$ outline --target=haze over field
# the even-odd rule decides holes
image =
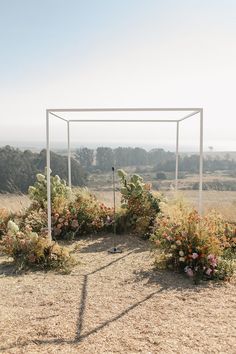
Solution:
[[[55,107],[204,107],[204,149],[208,151],[208,146],[213,146],[215,150],[236,150],[234,106],[236,73],[235,67],[236,57],[236,2],[232,0],[219,1],[153,0],[146,2],[141,0],[113,1],[44,0],[37,2],[29,0],[0,2],[0,37],[1,43],[0,74],[1,78],[0,89],[1,98],[0,109],[0,138],[1,146],[13,141],[22,146],[31,146],[31,142],[45,142],[45,109]],[[143,145],[174,146],[175,129],[169,125],[150,125],[134,126],[83,124],[73,129],[72,142],[79,145],[108,143],[119,144]],[[198,146],[199,130],[197,117],[184,122],[181,132],[181,149],[186,150],[196,150]],[[63,122],[52,122],[52,141],[66,141],[66,131],[63,127]]]

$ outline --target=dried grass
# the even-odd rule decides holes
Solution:
[[[0,353],[81,353],[85,354],[134,353],[152,354],[157,353],[225,353],[232,354],[236,352],[236,304],[235,291],[236,286],[234,282],[225,284],[203,283],[197,287],[181,275],[167,272],[158,272],[153,270],[148,243],[133,237],[123,236],[117,237],[119,245],[123,250],[122,254],[108,255],[107,251],[112,245],[112,238],[107,236],[78,240],[77,258],[82,262],[70,275],[34,272],[26,274],[15,275],[11,266],[4,263],[4,257],[1,261],[0,270],[1,274],[0,281]]]
[[[29,206],[31,201],[30,200],[28,196],[23,194],[0,194],[0,208],[4,208],[12,212],[17,212],[26,208]]]
[[[206,215],[210,210],[214,209],[220,213],[227,221],[231,221],[236,222],[236,192],[232,191],[203,191],[203,211]],[[195,207],[198,208],[199,198],[199,191],[191,191],[185,190],[187,191],[178,191],[177,196],[175,192],[167,192],[166,194],[169,199],[175,198],[176,196],[179,198],[183,198]]]

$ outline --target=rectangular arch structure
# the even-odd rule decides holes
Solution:
[[[51,223],[51,203],[50,162],[50,118],[56,118],[65,122],[67,131],[67,144],[68,166],[68,184],[71,188],[71,155],[70,132],[70,127],[72,123],[89,122],[113,122],[124,123],[128,122],[139,123],[139,122],[146,123],[154,122],[158,123],[162,122],[176,124],[176,151],[175,186],[175,190],[178,190],[179,155],[179,139],[180,123],[185,120],[197,114],[199,118],[199,213],[202,214],[202,206],[203,202],[202,197],[203,171],[203,108],[71,108],[64,108],[46,109],[46,142],[47,156],[46,160],[47,172],[47,206],[48,228],[48,236],[50,240],[52,239],[51,230],[52,230]],[[78,115],[86,113],[93,113],[97,113],[116,112],[121,113],[127,112],[173,112],[180,113],[181,117],[177,119],[83,119],[75,119],[70,117],[70,113],[78,113]],[[69,118],[65,117],[69,114]]]

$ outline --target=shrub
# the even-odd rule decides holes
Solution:
[[[104,204],[99,202],[93,194],[91,194],[87,188],[82,188],[78,190],[74,200],[69,203],[65,206],[63,210],[59,210],[55,208],[52,215],[53,231],[53,236],[57,238],[68,238],[73,239],[75,236],[99,232],[104,230],[108,228],[112,224],[113,216],[113,209],[104,205]]]
[[[121,203],[121,207],[126,210],[126,222],[127,228],[136,234],[143,236],[147,236],[149,233],[157,214],[160,210],[159,206],[160,200],[161,202],[160,196],[154,196],[150,190],[152,185],[143,183],[143,178],[136,174],[132,175],[128,180],[127,175],[123,170],[118,170],[118,175],[120,178],[121,184],[122,186],[120,191],[122,196]]]
[[[91,194],[87,188],[79,189],[74,202],[70,203],[69,208],[70,212],[73,217],[78,223],[78,233],[81,234],[95,233],[103,230],[112,223],[113,215],[113,209],[98,201],[96,197],[92,194]]]
[[[25,213],[22,217],[20,223],[20,227],[22,231],[29,230],[29,229],[33,232],[39,233],[44,229],[47,227],[47,213],[45,209],[39,208],[32,205],[31,207],[27,209]]]
[[[67,186],[65,181],[61,180],[59,176],[52,177],[51,178],[52,218],[52,234],[53,238],[73,239],[77,235],[79,235],[98,232],[107,229],[112,222],[113,216],[112,208],[107,207],[103,203],[99,203],[95,196],[90,193],[87,188],[83,188],[77,189],[77,192],[74,196],[71,191]],[[31,228],[31,231],[38,232],[47,227],[47,181],[45,175],[37,174],[37,180],[34,186],[29,188],[30,197],[33,201],[32,205],[28,209],[22,219],[21,227],[24,229],[24,224]]]
[[[54,242],[49,241],[46,236],[41,235],[41,236],[29,229],[24,232],[20,231],[18,226],[14,222],[10,221],[8,223],[8,231],[1,241],[1,249],[3,253],[12,258],[19,269],[30,267],[34,267],[42,269],[52,269],[69,270],[71,266],[75,263],[74,260],[67,249]]]
[[[158,251],[156,259],[157,266],[163,267],[184,272],[189,276],[193,278],[195,282],[199,279],[203,278],[207,279],[220,278],[224,278],[233,274],[224,254],[226,250],[226,246],[232,251],[233,243],[229,244],[229,237],[226,233],[225,225],[219,214],[212,213],[205,217],[200,217],[197,211],[191,210],[181,203],[180,205],[169,213],[158,218],[154,233],[151,238],[155,247]]]
[[[37,180],[34,185],[29,187],[29,196],[35,203],[36,201],[41,208],[46,208],[47,202],[47,180],[45,175],[41,174],[37,174],[36,177]],[[53,206],[55,202],[56,203],[58,204],[58,198],[59,200],[63,199],[66,200],[70,197],[71,191],[71,189],[67,186],[65,181],[61,179],[58,175],[54,176],[50,176],[51,186],[51,201]]]
[[[235,224],[233,224],[225,223],[224,227],[223,234],[221,237],[221,241],[223,245],[225,254],[226,254],[226,257],[228,257],[228,255],[232,256],[232,252],[235,253],[236,253],[236,228]]]
[[[166,174],[163,172],[157,172],[156,175],[156,179],[159,180],[166,180],[167,178]]]
[[[2,208],[1,210],[0,208],[0,238],[6,233],[7,229],[7,224],[10,218],[10,214],[7,210]]]

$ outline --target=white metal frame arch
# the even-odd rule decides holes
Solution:
[[[199,113],[200,129],[199,152],[199,213],[202,214],[202,194],[203,172],[203,108],[72,108],[70,109],[46,109],[46,134],[47,156],[46,160],[47,172],[47,206],[48,228],[48,236],[50,240],[52,239],[51,232],[52,229],[51,224],[51,203],[50,162],[50,115],[61,120],[66,122],[67,126],[67,138],[68,160],[68,184],[71,188],[71,158],[70,135],[70,124],[74,122],[120,122],[118,123],[127,122],[135,122],[133,123],[143,122],[147,123],[152,122],[157,122],[176,123],[176,157],[175,180],[175,189],[178,190],[179,155],[179,134],[180,122],[189,118]],[[67,119],[61,116],[61,114],[71,112],[85,113],[88,112],[183,112],[192,112],[179,119],[144,119],[135,120],[129,119]]]

